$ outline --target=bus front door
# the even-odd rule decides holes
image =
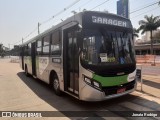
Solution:
[[[79,92],[79,52],[78,52],[79,50],[77,42],[77,39],[75,34],[75,30],[73,29],[68,29],[70,30],[65,30],[64,35],[64,41],[63,45],[64,44],[63,48],[64,48],[63,54],[64,58],[63,61],[64,59],[64,78],[65,90],[77,96],[78,96]]]

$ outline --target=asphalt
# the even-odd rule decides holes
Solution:
[[[138,80],[137,91],[143,92],[156,97],[160,98],[160,75],[142,75],[142,81]]]
[[[142,70],[141,72],[142,80],[138,79],[137,82],[137,91],[145,93],[153,96],[156,97],[160,98],[160,66],[156,65],[158,66],[152,66],[149,64],[137,64],[137,69],[141,69]],[[4,59],[3,61],[3,59],[0,61],[6,63],[6,61],[10,63],[18,63],[18,57],[12,57],[9,59]],[[0,77],[2,76],[0,73]]]
[[[125,96],[114,99],[93,103],[95,102],[83,102],[76,99],[64,93],[63,96],[56,96],[53,91],[49,86],[40,80],[25,76],[24,71],[23,72],[18,64],[13,62],[13,60],[11,64],[10,59],[0,59],[0,112],[3,111],[59,111],[64,115],[63,111],[71,111],[69,112],[75,111],[107,111],[119,117],[105,117],[97,112],[93,114],[99,117],[92,117],[88,118],[84,117],[79,118],[67,116],[65,117],[55,117],[49,118],[51,117],[35,118],[24,118],[22,119],[36,120],[40,119],[45,120],[54,120],[52,119],[59,120],[69,119],[76,120],[89,120],[96,119],[105,120],[103,119],[110,120],[127,120],[125,119],[134,120],[139,120],[143,119],[148,120],[155,120],[155,118],[143,118],[133,117],[134,118],[129,117],[127,118],[123,117],[123,112],[113,112],[116,111],[152,111],[157,112],[155,111],[160,111],[160,99],[158,95],[160,94],[159,86],[156,84],[159,83],[159,75],[142,75],[143,81],[144,79],[142,88],[143,92],[140,91],[140,84],[138,83],[137,91],[134,92]],[[0,120],[8,120],[21,119],[23,118],[0,118]]]

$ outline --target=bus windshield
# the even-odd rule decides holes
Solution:
[[[132,34],[131,32],[121,31],[110,31],[103,29],[101,30],[85,30],[84,34],[83,43],[83,47],[81,59],[83,62],[84,63],[90,65],[96,65],[100,66],[118,64],[126,64],[135,63],[135,55],[133,47]]]

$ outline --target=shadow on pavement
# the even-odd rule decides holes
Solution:
[[[150,86],[154,88],[160,89],[160,83],[155,82],[148,80],[143,79],[143,84]]]
[[[146,107],[150,107],[150,105],[154,105],[152,106],[155,110],[155,106],[160,106],[156,102],[147,100],[137,96],[135,96],[131,94],[127,95],[117,98],[109,100],[98,102],[86,102],[78,100],[64,93],[63,95],[59,97],[60,96],[55,95],[51,88],[50,89],[49,85],[43,82],[38,79],[35,79],[31,77],[26,77],[24,73],[25,72],[20,72],[16,74],[18,75],[18,77],[40,98],[53,107],[59,111],[67,111],[94,111],[105,110],[114,111],[114,110],[118,111],[120,108],[125,111],[130,111],[131,109],[124,107],[120,105],[119,104],[126,101],[133,102],[137,104],[139,104]]]

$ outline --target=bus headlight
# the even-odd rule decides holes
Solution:
[[[101,86],[99,82],[93,80],[87,77],[84,77],[84,81],[89,85],[99,90],[101,90]]]
[[[85,77],[84,80],[86,83],[91,84],[91,80],[89,78]]]
[[[96,87],[100,88],[100,87],[99,83],[98,83],[94,81],[93,80],[93,85]]]
[[[136,76],[131,76],[133,77],[129,77],[129,80],[135,80]]]

